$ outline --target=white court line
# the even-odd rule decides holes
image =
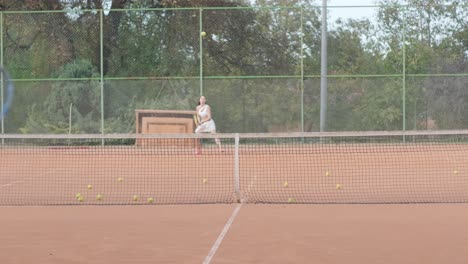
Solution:
[[[13,185],[14,184],[20,183],[24,181],[25,180],[21,180],[19,181],[15,181],[7,184],[1,185],[0,184],[0,188],[8,187]]]
[[[247,192],[251,192],[250,191],[257,179],[257,173],[251,181],[247,189]]]
[[[239,212],[242,206],[242,203],[237,205],[231,216],[228,221],[225,225],[222,231],[215,242],[205,259],[203,263],[204,264],[209,264],[216,253],[225,236],[227,233]]]
[[[0,185],[0,188],[3,188],[12,186],[12,185],[21,183],[26,182],[26,181],[35,178],[31,176],[30,177],[26,177],[21,179],[21,180],[14,181],[6,184]],[[54,169],[47,171],[41,175],[39,176],[46,176],[59,170],[57,169],[59,168],[54,168]]]
[[[251,189],[256,182],[257,178],[257,173],[251,181],[247,188],[246,192],[245,190],[245,195],[248,196],[249,196],[250,192]],[[242,202],[244,202],[244,203],[248,201],[248,198],[245,198],[245,196]]]

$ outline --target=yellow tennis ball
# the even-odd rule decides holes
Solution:
[[[139,196],[138,195],[134,195],[133,197],[133,201],[138,201],[139,200]]]
[[[96,200],[101,201],[103,197],[101,194],[99,194],[96,196]]]
[[[342,188],[341,184],[336,184],[336,189],[341,189]]]
[[[288,198],[288,203],[294,203],[295,201],[295,199],[293,198]]]
[[[81,193],[76,193],[75,198],[77,198],[77,199],[81,197]]]
[[[458,171],[456,170],[453,171],[454,174],[458,174]]]
[[[122,176],[121,178],[120,176],[117,180],[118,182],[122,182],[123,180]]]
[[[204,178],[203,181],[204,184],[206,184],[208,180],[209,179]]]
[[[148,203],[151,204],[155,201],[154,200],[152,197],[149,197],[147,200]]]
[[[92,185],[87,185],[87,189],[92,189]]]
[[[206,36],[206,32],[202,31],[204,32],[201,32],[201,36],[204,37]]]
[[[84,200],[84,199],[81,195],[79,198],[78,196],[78,201],[81,202],[85,201]]]
[[[286,187],[290,186],[288,185],[290,184],[286,181],[287,182],[284,182],[283,186]]]
[[[332,174],[328,171],[326,171],[325,175],[328,176],[330,176]]]

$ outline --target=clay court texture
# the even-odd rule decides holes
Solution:
[[[464,225],[468,219],[468,139],[463,131],[441,133],[409,133],[353,135],[349,134],[322,134],[234,136],[220,135],[224,151],[220,152],[213,141],[213,136],[177,138],[194,144],[158,144],[138,146],[126,137],[118,142],[112,138],[8,138],[0,148],[0,240],[0,263],[324,263],[465,263],[468,258],[468,232]],[[203,147],[202,155],[194,155],[194,146],[201,139]]]

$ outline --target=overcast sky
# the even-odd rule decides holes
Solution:
[[[350,18],[370,18],[376,15],[377,8],[346,8],[342,7],[342,8],[336,7],[338,8],[330,8],[329,11],[330,19],[335,20],[340,17],[345,19]],[[373,6],[377,4],[377,0],[328,0],[328,6],[332,7],[335,6]],[[319,4],[322,1],[318,0]]]
[[[376,1],[374,0],[328,0],[328,5],[333,6],[361,6],[372,5],[376,5]]]

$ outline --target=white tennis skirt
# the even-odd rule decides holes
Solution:
[[[196,128],[195,133],[216,133],[216,128],[215,123],[213,119],[210,120],[206,122],[201,124]]]

